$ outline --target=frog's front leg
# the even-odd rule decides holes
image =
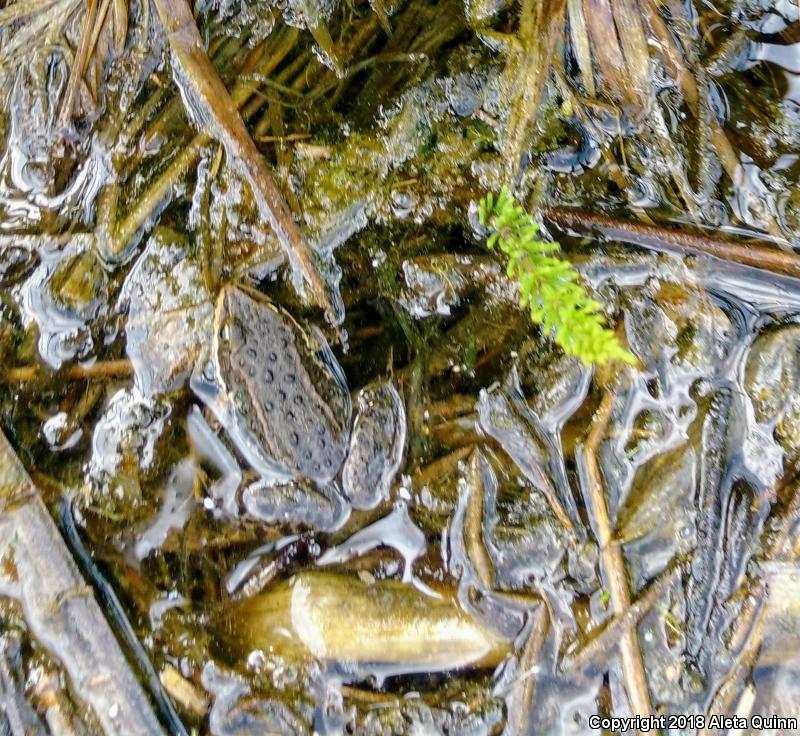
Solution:
[[[208,463],[220,474],[220,478],[207,487],[208,503],[203,502],[207,509],[217,508],[234,517],[238,515],[237,492],[242,483],[242,472],[234,456],[211,428],[200,410],[196,406],[191,409],[187,418],[187,430],[195,453],[199,459]]]

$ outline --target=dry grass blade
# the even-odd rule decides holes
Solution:
[[[86,8],[80,42],[73,61],[69,79],[62,103],[58,124],[62,127],[66,127],[72,117],[75,108],[81,82],[90,51],[93,27],[96,20],[97,0],[88,0]]]
[[[588,43],[593,53],[601,81],[601,85],[608,88],[628,91],[628,86],[623,81],[625,64],[622,50],[619,43],[610,6],[608,0],[584,0],[582,17],[585,21],[588,38]],[[573,38],[578,29],[573,28]]]
[[[624,612],[616,616],[596,635],[582,647],[575,652],[567,653],[562,660],[562,669],[566,670],[577,669],[592,661],[599,661],[608,657],[610,652],[619,640],[621,635],[630,633],[664,595],[678,578],[681,568],[677,567],[666,571]]]
[[[542,603],[532,610],[530,628],[523,650],[520,656],[519,667],[520,677],[512,684],[510,694],[511,703],[506,733],[516,736],[523,736],[529,732],[532,705],[535,693],[536,679],[536,665],[545,642],[548,626],[549,616],[546,605]]]
[[[58,118],[58,126],[64,130],[74,117],[96,111],[106,65],[112,54],[119,55],[124,50],[128,29],[128,0],[89,0],[84,7],[80,34],[71,63],[68,81],[61,103]],[[51,32],[61,33],[68,16],[64,16],[61,21],[53,21],[47,24]],[[43,10],[59,7],[55,2],[34,4]],[[32,19],[30,26],[34,26],[36,19]],[[68,43],[66,30],[64,43]]]
[[[142,195],[117,228],[115,234],[108,241],[112,248],[111,256],[115,257],[119,255],[141,227],[146,223],[171,188],[199,159],[203,151],[213,140],[207,131],[200,131],[192,138]],[[281,37],[272,52],[265,55],[255,63],[253,68],[245,67],[241,72],[242,76],[232,91],[231,96],[237,109],[241,109],[251,98],[259,84],[258,78],[268,75],[281,63],[294,47],[299,31],[291,28],[288,33]],[[242,112],[245,119],[254,113]]]
[[[625,61],[625,65],[628,75],[628,87],[632,89],[637,98],[643,101],[652,95],[650,77],[650,60],[647,42],[637,2],[633,0],[612,0],[612,10]]]
[[[388,12],[384,0],[371,0],[371,6],[378,18],[381,25],[387,36],[392,37],[392,30]]]
[[[12,4],[7,7],[0,9],[0,27],[7,25],[34,14],[50,7],[55,4],[58,0],[33,0],[30,2],[17,2]]]
[[[606,504],[600,468],[597,459],[599,445],[609,421],[616,397],[614,391],[605,392],[600,408],[595,416],[587,442],[583,449],[583,460],[585,472],[586,494],[594,530],[600,550],[602,567],[614,614],[621,617],[630,609],[631,603],[624,561],[621,548],[614,538]],[[622,661],[623,677],[633,715],[648,716],[653,712],[637,633],[633,628],[620,633],[619,646]]]
[[[331,324],[336,325],[338,321],[311,249],[294,220],[291,211],[275,183],[262,156],[249,134],[235,104],[207,55],[189,6],[184,0],[156,0],[156,6],[182,77],[180,81],[195,98],[211,126],[211,132],[218,137],[225,147],[230,161],[251,185],[257,205],[276,233],[293,266],[300,271],[316,302],[325,312]]]
[[[519,47],[510,51],[504,74],[513,94],[504,155],[508,179],[513,180],[519,167],[526,137],[532,122],[537,116],[559,35],[564,26],[565,0],[524,0],[520,14],[520,23],[518,35]]]
[[[317,44],[320,48],[326,58],[334,68],[337,76],[341,76],[345,72],[334,42],[331,36],[329,28],[327,24],[321,16],[314,22],[308,24],[308,29]]]
[[[65,369],[61,375],[68,380],[84,380],[94,378],[127,378],[133,374],[133,367],[129,360],[125,359],[118,360],[100,361],[86,367],[76,364],[72,365]],[[9,369],[0,374],[0,383],[26,383],[34,380],[42,374],[42,370],[37,366],[22,366]]]
[[[575,55],[577,60],[584,86],[589,97],[594,97],[596,93],[592,65],[591,48],[584,15],[583,0],[567,0],[568,15],[570,24],[570,34]]]
[[[414,488],[421,489],[427,484],[442,478],[453,472],[457,469],[459,463],[467,458],[473,450],[475,446],[465,446],[457,449],[415,472],[413,479]]]

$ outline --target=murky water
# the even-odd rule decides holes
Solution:
[[[800,269],[798,265],[798,8],[796,3],[472,2],[205,4],[197,7],[201,44],[161,25],[159,5],[60,1],[0,6],[0,416],[3,430],[61,528],[167,730],[216,734],[595,734],[592,717],[679,716],[664,733],[712,733],[711,715],[740,716],[743,733],[758,732],[754,716],[800,717],[798,558],[800,418]],[[589,366],[563,353],[518,305],[519,291],[477,221],[478,200],[505,184],[559,242],[638,365]],[[39,640],[11,571],[0,575],[1,709],[8,722],[54,732],[100,728],[63,683],[63,650]],[[313,254],[328,310],[279,226],[263,165]],[[212,86],[201,45],[226,86],[230,100]],[[571,208],[576,226],[564,227],[556,208]],[[237,108],[247,137],[229,121]]]

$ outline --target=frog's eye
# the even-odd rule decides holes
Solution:
[[[234,347],[242,344],[246,342],[246,331],[245,327],[241,321],[235,318],[231,318],[224,323],[220,330],[219,336],[222,341]]]

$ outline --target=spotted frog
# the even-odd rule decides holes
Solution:
[[[329,482],[337,475],[346,455],[350,434],[351,402],[343,372],[320,331],[303,328],[292,316],[259,293],[243,285],[228,285],[222,289],[217,301],[209,357],[192,378],[192,387],[217,416],[249,463],[266,479],[285,480],[300,476],[321,483]]]
[[[352,405],[344,373],[322,334],[315,328],[305,326],[260,293],[243,285],[226,285],[216,302],[213,331],[206,355],[196,366],[190,385],[211,410],[260,479],[245,490],[242,500],[247,514],[271,522],[281,517],[289,506],[298,520],[320,525],[319,503],[330,507],[330,520],[322,526],[331,526],[343,507],[336,499],[340,470],[346,494],[357,508],[372,507],[388,495],[390,483],[400,464],[406,428],[404,408],[397,389],[388,381],[369,385],[358,394],[359,412],[351,433]],[[276,497],[275,488],[284,488],[289,504]],[[298,492],[307,500],[298,503]]]

